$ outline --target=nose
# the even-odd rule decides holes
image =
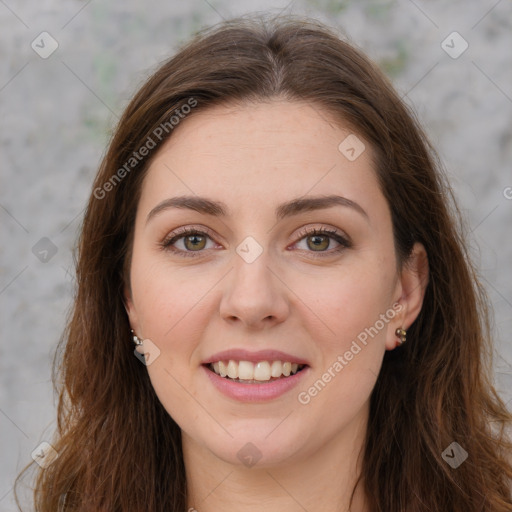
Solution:
[[[283,322],[289,314],[289,302],[288,297],[289,289],[280,275],[269,266],[268,252],[264,252],[252,262],[248,262],[238,255],[235,256],[234,267],[224,281],[224,289],[220,306],[220,316],[226,321],[232,323],[239,323],[250,329],[257,330]]]

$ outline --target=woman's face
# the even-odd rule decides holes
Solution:
[[[422,295],[413,269],[398,274],[389,208],[379,188],[369,144],[338,123],[334,124],[323,110],[296,102],[275,101],[236,107],[219,106],[195,113],[181,123],[153,160],[145,178],[137,212],[127,305],[131,326],[144,342],[149,376],[160,401],[181,428],[186,440],[204,451],[233,464],[248,464],[249,459],[268,465],[305,458],[349,432],[364,427],[370,394],[375,384],[385,351],[396,348],[396,327],[408,328],[421,308]],[[221,377],[208,368],[210,361],[229,376]],[[307,365],[294,376],[283,376],[300,364]],[[256,382],[235,382],[230,376]]]

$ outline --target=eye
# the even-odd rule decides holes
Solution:
[[[204,231],[196,228],[187,227],[171,233],[161,244],[162,248],[179,254],[186,257],[193,257],[197,255],[193,253],[199,253],[206,248],[206,241],[208,238],[212,238],[211,233],[207,230]],[[174,247],[175,243],[183,241],[182,245],[185,249]]]
[[[341,252],[345,249],[351,247],[349,240],[342,235],[337,230],[324,228],[307,228],[298,235],[301,237],[297,244],[305,239],[306,243],[306,247],[314,250],[306,252],[313,252],[315,257],[331,256]],[[334,239],[339,245],[333,249],[328,251],[326,250]]]
[[[193,257],[197,256],[206,249],[207,239],[214,239],[212,234],[208,229],[204,230],[191,227],[186,227],[173,232],[161,242],[160,246],[164,249],[185,257]],[[312,239],[310,244],[307,240],[306,245],[312,251],[307,251],[307,249],[299,249],[309,252],[318,253],[313,256],[318,257],[329,256],[342,251],[347,248],[351,247],[349,240],[343,236],[336,230],[324,228],[308,228],[299,233],[300,239],[294,244],[296,245],[303,240]],[[339,245],[335,248],[329,251],[325,250],[330,246],[332,240],[335,240]],[[182,242],[182,248],[174,246],[179,242]]]

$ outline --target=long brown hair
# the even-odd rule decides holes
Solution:
[[[423,243],[429,258],[430,277],[420,315],[408,331],[406,344],[386,353],[372,396],[361,478],[372,512],[483,511],[511,511],[512,445],[505,431],[512,418],[492,385],[492,349],[487,298],[468,255],[466,235],[450,188],[445,179],[440,164],[412,112],[402,102],[386,78],[363,54],[320,23],[288,17],[271,19],[234,19],[200,33],[174,56],[158,68],[129,103],[117,127],[97,175],[82,226],[77,259],[77,291],[71,316],[56,353],[53,379],[59,393],[58,430],[52,443],[60,456],[37,476],[34,494],[36,511],[185,511],[187,502],[180,429],[158,400],[145,368],[134,356],[129,324],[123,301],[123,290],[128,274],[135,216],[142,182],[150,160],[173,131],[171,117],[234,101],[255,101],[278,97],[320,106],[370,142],[376,154],[376,174],[391,211],[398,269],[405,264],[415,241]],[[469,456],[456,470],[441,455],[455,441]],[[150,148],[142,159],[140,147]]]

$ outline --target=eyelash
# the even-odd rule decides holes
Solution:
[[[314,258],[319,257],[319,258],[332,256],[334,254],[340,253],[344,250],[352,246],[348,239],[342,236],[335,230],[324,228],[306,228],[298,234],[299,238],[296,243],[309,236],[320,235],[326,235],[340,244],[337,248],[329,251],[305,251],[312,253]],[[201,255],[205,250],[195,251],[185,251],[172,247],[172,244],[184,237],[191,235],[195,235],[206,236],[213,240],[212,233],[208,230],[197,229],[192,227],[188,227],[172,233],[159,244],[163,249],[174,253],[184,257],[196,257]]]

